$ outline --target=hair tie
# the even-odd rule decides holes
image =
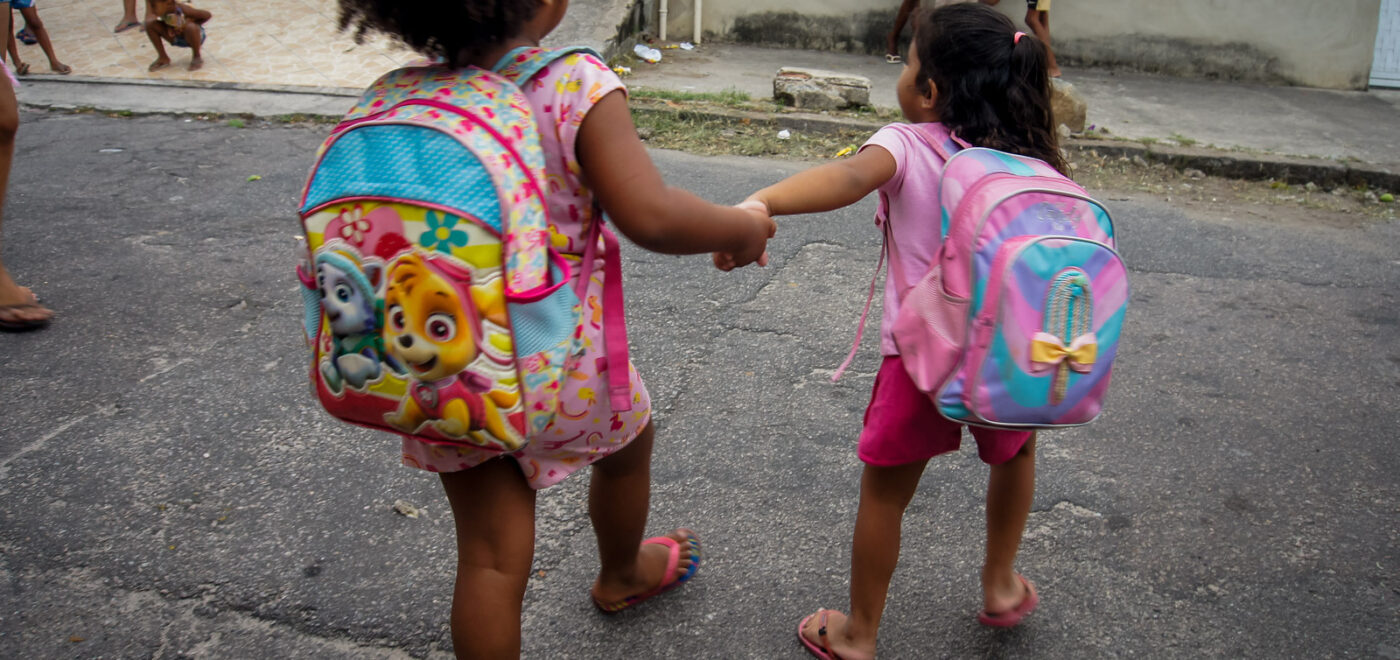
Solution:
[[[1018,31],[1014,34],[1013,41],[1013,45],[1019,43],[1020,39],[1026,35],[1026,33]]]

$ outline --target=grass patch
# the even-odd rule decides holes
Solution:
[[[730,88],[720,92],[697,92],[649,89],[640,89],[629,91],[632,98],[653,99],[676,102],[697,103],[707,103],[735,107],[751,104],[753,100],[749,94],[734,88]]]
[[[1179,145],[1189,147],[1197,144],[1198,141],[1192,138],[1186,137],[1178,133],[1173,133],[1170,138]]]
[[[240,118],[232,118],[227,121],[227,125],[234,128],[243,128],[246,126],[246,122]]]
[[[835,133],[814,133],[791,131],[788,140],[778,138],[780,128],[765,122],[737,122],[729,120],[688,116],[682,112],[633,110],[634,121],[649,147],[680,150],[705,155],[761,156],[800,160],[827,160],[846,147],[863,143],[870,135],[869,131],[843,131]]]

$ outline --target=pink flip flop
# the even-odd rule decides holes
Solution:
[[[978,615],[978,622],[985,626],[1001,628],[1010,628],[1017,625],[1036,608],[1039,599],[1033,584],[1023,576],[1018,574],[1017,578],[1025,585],[1027,592],[1021,603],[1011,610],[994,613],[983,610]]]
[[[828,614],[830,610],[822,609],[815,613],[804,618],[798,623],[797,634],[799,640],[810,653],[821,660],[841,660],[839,656],[831,649],[829,640],[826,632]],[[813,617],[819,617],[818,635],[822,643],[821,647],[813,643],[802,633]]]
[[[608,603],[601,602],[595,596],[594,601],[595,606],[604,613],[611,614],[619,612],[680,586],[692,578],[698,570],[701,560],[701,551],[700,540],[694,532],[683,530],[687,540],[684,544],[666,536],[652,537],[643,541],[641,545],[656,544],[667,546],[669,554],[665,571],[666,578],[656,588],[644,593]],[[676,572],[683,547],[691,552],[692,563],[686,572],[677,577]]]

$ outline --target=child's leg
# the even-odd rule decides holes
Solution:
[[[646,428],[624,448],[594,464],[590,483],[589,510],[599,548],[601,569],[593,588],[593,596],[600,602],[611,603],[652,590],[666,579],[665,571],[669,550],[658,544],[641,545],[648,517],[650,489],[650,464],[655,426],[649,422]],[[682,573],[691,566],[691,558],[683,553],[676,570]],[[678,530],[670,535],[677,542],[686,542],[685,534]]]
[[[158,18],[151,18],[146,23],[146,32],[154,47],[158,55],[157,59],[148,66],[148,71],[156,71],[169,65],[171,61],[166,52],[163,41],[163,25]]]
[[[24,75],[28,73],[28,65],[22,61],[19,55],[16,38],[12,31],[13,25],[13,16],[11,11],[7,9],[5,13],[7,14],[7,29],[6,27],[7,41],[6,50],[14,67],[15,72],[19,75]]]
[[[121,21],[114,27],[114,32],[122,32],[132,28],[140,26],[140,22],[137,20],[136,11],[136,0],[123,0],[123,7],[124,12]]]
[[[192,57],[187,70],[194,71],[199,70],[202,66],[203,62],[201,53],[203,34],[201,26],[193,21],[186,21],[183,30],[183,35],[186,42],[192,50]]]
[[[1027,25],[1035,36],[1045,45],[1048,59],[1047,68],[1051,77],[1061,77],[1061,72],[1056,61],[1050,39],[1048,11],[1041,11],[1033,8],[1028,10],[1025,19]]]
[[[32,292],[14,282],[4,265],[0,262],[0,309],[0,323],[15,325],[42,324],[53,317],[53,311],[40,305]],[[19,122],[17,100],[8,76],[0,73],[0,211],[3,211],[4,201]],[[7,25],[7,32],[13,26]],[[4,213],[0,213],[1,221]]]
[[[440,475],[453,512],[456,527],[458,559],[451,619],[453,645],[457,658],[492,658],[519,657],[521,645],[520,621],[523,598],[532,562],[534,545],[535,491],[530,487],[514,461],[501,458],[490,460],[472,469]]]
[[[851,610],[849,617],[833,612],[828,617],[827,634],[832,648],[840,657],[850,660],[874,656],[879,625],[882,617],[890,581],[898,561],[903,515],[915,492],[928,460],[903,465],[888,467],[866,465],[862,476],[860,501],[854,535],[850,592]],[[803,635],[820,646],[817,630],[819,617],[814,617]]]
[[[991,466],[987,495],[987,535],[986,556],[981,579],[984,592],[984,604],[986,612],[1004,612],[1015,608],[1026,597],[1025,588],[1017,577],[1013,567],[1033,498],[1035,475],[1035,450],[1036,436],[1032,435],[1015,456],[1005,463]]]
[[[59,73],[66,74],[71,72],[71,68],[58,60],[55,53],[48,33],[35,7],[28,7],[20,10],[26,22],[48,59],[52,71]]]
[[[919,0],[903,0],[900,9],[899,9],[891,32],[888,37],[887,51],[887,55],[899,55],[898,45],[900,35],[914,10],[919,6]]]

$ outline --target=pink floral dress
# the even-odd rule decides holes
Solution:
[[[647,426],[651,412],[650,397],[636,369],[628,362],[632,410],[614,413],[609,401],[602,323],[603,259],[600,245],[583,302],[584,312],[582,348],[564,379],[558,412],[552,426],[510,457],[517,461],[532,488],[539,489],[559,483],[568,475],[624,447]],[[522,86],[538,119],[546,162],[546,188],[553,246],[571,260],[575,278],[581,276],[580,258],[596,217],[594,198],[582,181],[582,170],[575,151],[578,132],[589,110],[608,93],[626,90],[620,79],[592,54],[576,53],[557,59]],[[433,445],[405,436],[403,440],[403,464],[437,473],[466,470],[501,454],[484,450]]]

